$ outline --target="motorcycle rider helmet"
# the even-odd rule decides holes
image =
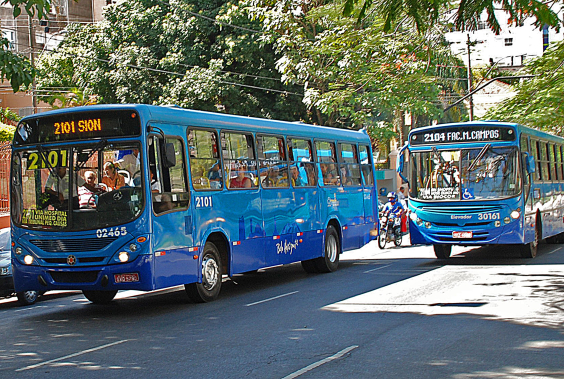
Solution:
[[[389,192],[387,195],[388,200],[393,203],[397,201],[397,196],[395,192]]]

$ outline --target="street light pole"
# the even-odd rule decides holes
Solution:
[[[473,88],[473,81],[471,65],[471,49],[472,43],[471,43],[469,34],[467,34],[467,44],[468,66],[468,93],[471,94],[472,92]],[[469,98],[469,120],[473,122],[473,99],[472,95],[470,95]]]
[[[35,37],[33,30],[33,21],[31,16],[28,16],[29,22],[29,31],[30,53],[30,62],[33,69],[35,69],[34,59]],[[33,75],[32,86],[32,102],[33,114],[37,114],[37,105],[36,86],[35,75]]]

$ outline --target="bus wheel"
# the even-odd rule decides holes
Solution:
[[[218,296],[220,291],[222,280],[222,265],[218,249],[213,242],[207,242],[204,247],[201,266],[202,283],[193,283],[185,285],[185,289],[189,297],[193,302],[200,303],[209,302],[215,300]]]
[[[451,245],[433,245],[434,250],[435,254],[438,259],[445,259],[449,258],[451,253],[452,247]]]
[[[535,235],[534,240],[529,243],[522,245],[521,246],[520,253],[522,258],[526,258],[528,259],[536,257],[538,248],[539,238],[539,229],[537,226],[535,229]]]
[[[34,304],[37,300],[39,296],[38,292],[36,291],[22,291],[24,292],[20,292],[16,293],[17,298],[20,305],[30,305]]]
[[[338,235],[334,227],[329,225],[326,232],[325,241],[325,249],[324,256],[316,259],[314,261],[318,271],[325,273],[336,271],[338,267],[339,263],[340,245]]]
[[[90,301],[95,304],[107,304],[111,302],[114,298],[118,291],[116,290],[113,291],[83,290],[83,295]]]

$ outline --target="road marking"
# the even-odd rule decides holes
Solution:
[[[292,292],[284,294],[270,298],[256,302],[244,305],[247,306],[251,306],[263,303],[274,300],[291,295],[299,292],[300,291],[296,291]]]
[[[317,362],[311,364],[306,367],[299,370],[291,374],[286,376],[281,379],[292,379],[297,377],[307,372],[320,366],[333,360],[338,359],[354,349],[358,348],[358,345],[353,345],[348,347],[329,357],[323,359]]]
[[[559,250],[561,248],[556,248],[551,251],[546,254],[552,254]]]
[[[81,355],[99,350],[116,345],[123,343],[129,340],[123,340],[117,341],[112,343],[81,351],[68,355],[58,358],[32,365],[28,366],[15,370],[17,372],[29,370],[33,369],[50,364],[56,362]]]
[[[367,273],[375,271],[391,266],[391,264],[389,264],[387,265],[382,266],[369,270],[363,272],[366,273]]]

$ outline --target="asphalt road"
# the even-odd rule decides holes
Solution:
[[[209,304],[190,304],[182,287],[151,293],[124,291],[108,307],[89,304],[79,293],[47,293],[35,306],[18,307],[14,299],[0,300],[0,378],[181,378],[499,378],[564,378],[564,245],[540,245],[538,258],[523,261],[511,248],[492,247],[473,249],[455,248],[455,256],[445,261],[436,260],[430,247],[405,247],[382,250],[372,243],[359,250],[342,254],[339,271],[329,274],[306,274],[299,264],[278,267],[224,281],[220,299]]]

